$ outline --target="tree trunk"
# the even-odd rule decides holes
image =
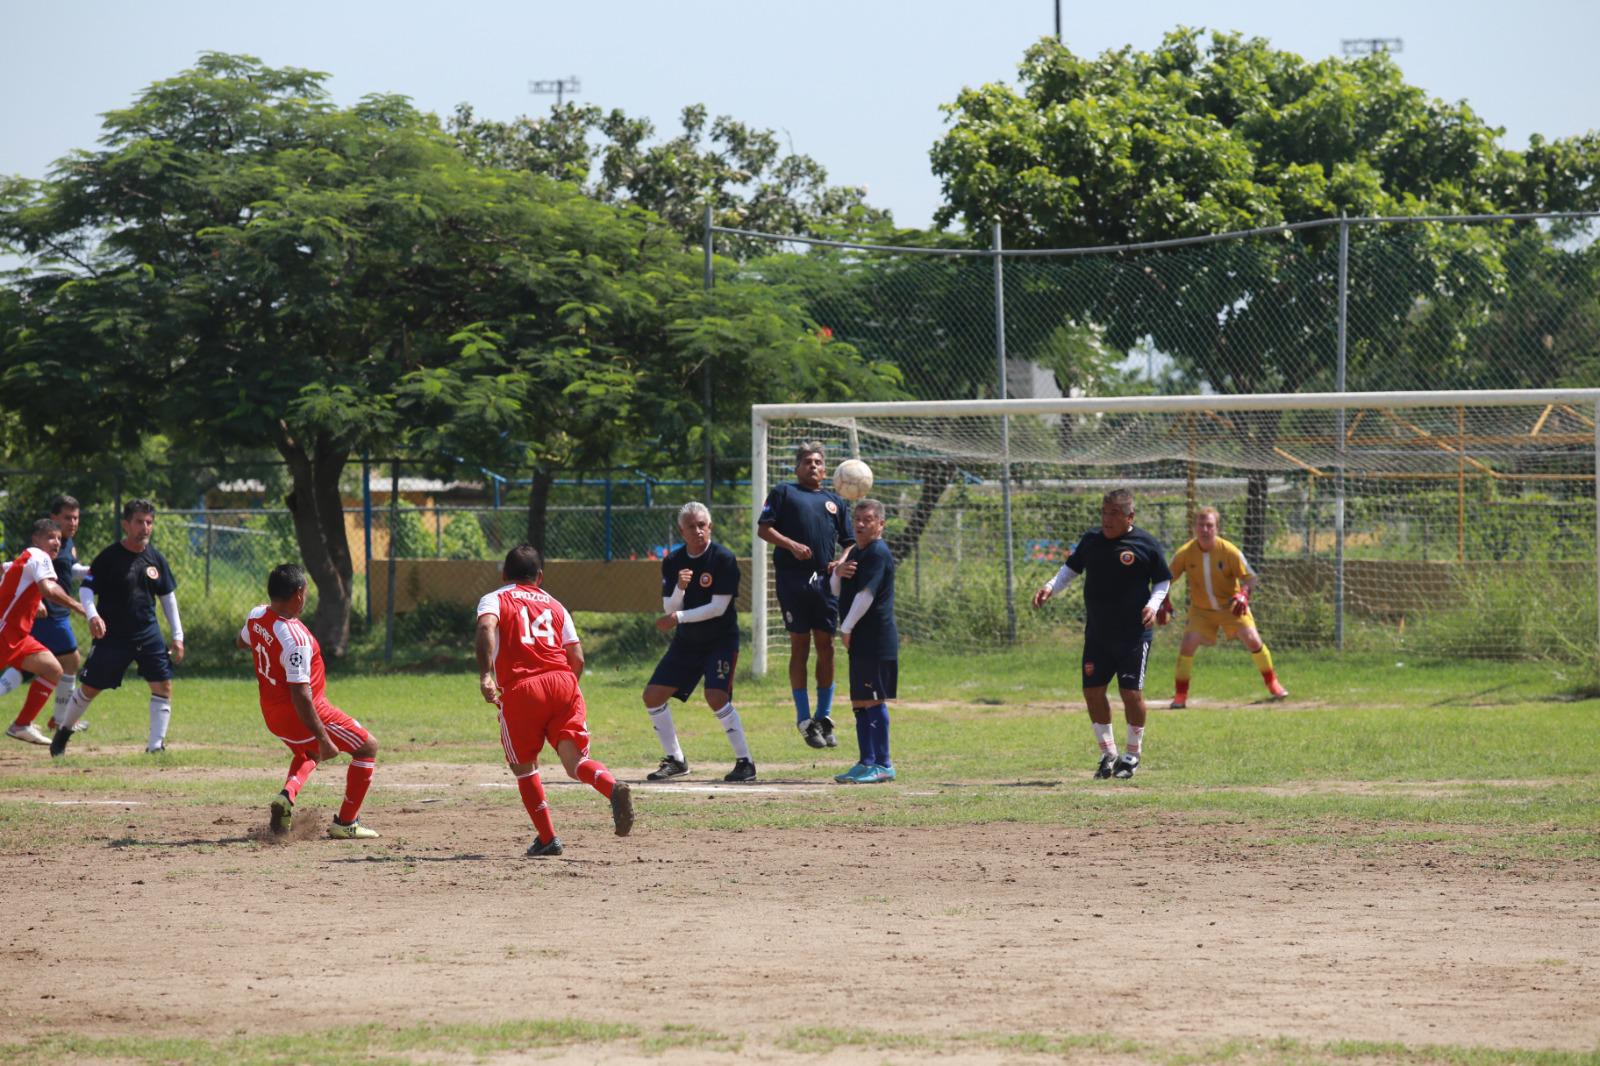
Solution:
[[[353,593],[353,561],[349,547],[339,482],[349,451],[318,440],[316,450],[309,452],[280,422],[277,446],[289,465],[293,488],[286,500],[291,514],[303,564],[317,591],[317,608],[308,626],[326,654],[339,658],[347,652]]]
[[[542,557],[546,554],[547,512],[550,491],[553,479],[552,472],[542,464],[535,467],[532,473],[527,520],[527,542],[539,551]]]
[[[913,507],[905,529],[899,533],[886,539],[892,555],[897,561],[906,558],[917,546],[922,535],[934,514],[945,490],[957,478],[956,464],[945,461],[929,460],[917,463],[912,469],[922,482],[921,492]]]

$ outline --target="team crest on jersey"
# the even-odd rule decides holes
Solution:
[[[705,572],[700,575],[698,582],[702,588],[708,588],[712,585],[713,578],[710,572]]]
[[[1133,551],[1124,549],[1120,552],[1118,557],[1120,562],[1126,566],[1132,565],[1136,561],[1136,556]]]
[[[1092,676],[1095,671],[1095,664],[1091,661],[1085,661],[1083,665],[1083,671],[1086,676]]]
[[[146,567],[145,573],[150,580],[158,580],[160,575],[158,568],[152,565]]]
[[[838,514],[838,506],[831,500],[827,500],[825,503],[825,509],[831,514]]]

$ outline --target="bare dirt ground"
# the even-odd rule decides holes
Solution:
[[[74,830],[35,850],[0,855],[0,880],[13,917],[0,932],[4,1027],[12,1040],[63,1028],[98,1036],[305,1032],[366,1020],[395,1026],[562,1018],[702,1028],[739,1041],[737,1055],[769,1061],[817,1061],[783,1042],[802,1025],[857,1027],[942,1041],[966,1033],[1108,1034],[1180,1049],[1228,1039],[1366,1040],[1519,1049],[1600,1047],[1600,881],[1592,863],[1466,859],[1433,845],[1396,845],[1369,859],[1354,850],[1259,846],[1248,826],[1200,825],[1174,818],[1091,830],[998,824],[973,828],[686,831],[651,823],[651,786],[638,786],[640,824],[630,839],[612,837],[604,803],[562,802],[556,812],[567,855],[550,861],[523,858],[529,836],[520,809],[487,802],[488,788],[507,779],[484,767],[390,766],[388,785],[418,798],[368,811],[383,839],[357,843],[320,839],[329,811],[302,808],[294,840],[266,840],[263,810],[101,802],[71,806]],[[579,1048],[540,1051],[540,1061],[627,1061],[628,1053]],[[918,1054],[842,1046],[826,1061],[914,1061]],[[974,1049],[953,1052],[960,1061],[1030,1061],[1026,1054]],[[734,1052],[676,1049],[650,1061],[715,1061]],[[699,787],[709,803],[749,802],[765,793]]]

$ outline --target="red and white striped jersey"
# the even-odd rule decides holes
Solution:
[[[30,545],[16,558],[0,580],[0,631],[15,634],[31,634],[35,616],[42,597],[42,581],[46,579],[54,581],[56,576],[52,560],[46,552]]]
[[[509,584],[483,596],[478,604],[477,616],[494,615],[498,620],[499,644],[495,664],[496,678],[502,689],[508,689],[522,679],[553,671],[572,671],[565,654],[565,647],[580,642],[571,618],[562,604],[534,585]]]
[[[262,711],[294,711],[288,687],[292,684],[311,684],[313,705],[326,703],[324,666],[318,642],[299,619],[280,616],[265,604],[251,610],[239,637],[251,647]]]

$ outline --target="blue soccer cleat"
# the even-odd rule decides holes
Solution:
[[[897,777],[896,772],[892,766],[873,765],[864,776],[860,779],[861,783],[885,783],[894,781]]]
[[[834,779],[837,783],[846,784],[863,783],[866,775],[870,774],[873,768],[864,763],[859,762],[846,771],[835,776]]]

